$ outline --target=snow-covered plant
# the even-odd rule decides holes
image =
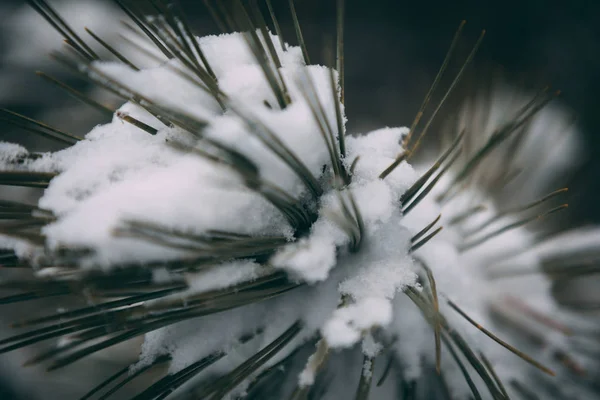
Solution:
[[[339,4],[336,68],[311,65],[293,5],[290,1],[299,48],[284,43],[270,1],[265,8],[278,36],[271,33],[256,1],[206,2],[217,23],[232,34],[195,38],[184,14],[164,0],[150,0],[144,5],[116,0],[136,26],[133,39],[144,52],[162,60],[157,67],[142,68],[112,49],[119,62],[103,60],[44,0],[31,3],[64,35],[70,52],[52,54],[55,59],[98,86],[125,100],[117,111],[65,86],[70,95],[115,116],[82,138],[4,109],[2,115],[22,127],[67,145],[55,153],[31,153],[17,144],[0,145],[0,184],[46,188],[37,205],[2,200],[2,266],[32,267],[31,278],[3,281],[3,286],[23,290],[4,302],[78,294],[90,305],[39,316],[26,316],[14,326],[35,328],[0,341],[2,353],[55,338],[57,344],[33,356],[27,364],[47,363],[52,371],[125,342],[133,348],[135,337],[144,337],[138,360],[104,380],[82,398],[118,396],[124,385],[167,365],[165,374],[134,395],[136,399],[192,398],[321,399],[478,398],[591,398],[597,361],[597,325],[555,302],[551,291],[553,282],[597,272],[599,232],[590,229],[541,238],[529,225],[567,207],[552,203],[565,196],[566,188],[542,193],[577,150],[573,139],[560,140],[571,128],[561,111],[545,107],[555,94],[544,90],[530,97],[501,92],[491,99],[473,98],[458,119],[440,138],[440,156],[411,164],[428,142],[425,135],[479,47],[483,34],[426,122],[422,116],[440,80],[436,79],[411,128],[385,128],[362,135],[346,135],[343,69],[343,0]],[[439,76],[443,74],[459,36],[457,32]],[[554,159],[558,142],[562,159]]]

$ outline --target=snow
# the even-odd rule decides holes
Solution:
[[[6,142],[0,142],[0,167],[5,169],[15,162],[20,158],[25,156],[29,153],[25,148],[17,144],[10,143]]]
[[[314,384],[315,376],[319,369],[327,358],[328,356],[328,348],[326,340],[321,340],[317,343],[315,352],[309,357],[306,363],[305,367],[299,375],[298,383],[301,388],[305,387],[310,386]]]
[[[392,316],[392,309],[390,303],[384,299],[376,297],[364,298],[359,302],[337,309],[330,320],[326,323],[322,330],[323,335],[331,347],[349,347],[358,342],[362,336],[362,332],[369,329],[380,326],[384,327],[391,322]]]
[[[202,329],[194,319],[147,334],[138,368],[166,351],[173,356],[171,371],[176,371],[217,349],[227,350],[230,356],[216,363],[211,372],[227,370],[275,338],[295,320],[303,320],[305,329],[294,341],[300,343],[321,330],[331,347],[350,346],[362,339],[364,330],[391,322],[391,299],[406,285],[414,284],[415,277],[408,251],[410,235],[401,224],[398,197],[417,178],[412,168],[403,162],[384,182],[377,177],[402,150],[399,143],[407,128],[385,128],[365,137],[347,137],[347,162],[359,156],[351,185],[340,193],[345,202],[352,195],[364,225],[364,250],[353,256],[345,250],[350,240],[331,217],[342,213],[340,198],[323,169],[331,161],[316,121],[300,89],[309,75],[330,126],[336,126],[335,106],[329,82],[330,70],[321,66],[304,66],[299,48],[288,46],[286,51],[277,48],[283,66],[281,72],[292,101],[286,109],[268,108],[262,103],[277,104],[258,64],[247,50],[242,34],[203,38],[199,41],[233,110],[222,112],[210,94],[174,72],[183,67],[175,61],[137,72],[123,65],[96,61],[87,71],[97,79],[122,81],[126,91],[208,124],[202,135],[243,154],[257,166],[261,178],[303,202],[308,190],[296,173],[266,146],[242,115],[258,121],[304,164],[309,172],[321,180],[325,192],[318,202],[318,218],[306,237],[295,237],[289,224],[275,207],[247,186],[234,170],[169,145],[168,141],[205,149],[204,140],[163,124],[138,105],[127,102],[118,110],[159,130],[154,136],[116,117],[108,124],[96,127],[74,146],[33,161],[28,168],[59,173],[40,200],[40,206],[52,211],[58,219],[44,228],[49,252],[60,247],[85,248],[94,251],[81,262],[81,267],[110,269],[113,265],[162,261],[194,256],[194,251],[173,248],[126,235],[128,223],[140,221],[178,232],[199,234],[213,229],[251,235],[280,235],[291,241],[269,261],[271,268],[286,269],[292,279],[311,284],[283,298],[268,301],[269,307],[259,304],[202,319]],[[270,271],[251,261],[225,262],[185,276],[190,289],[163,299],[146,303],[150,306],[179,297],[185,302],[185,297],[259,278]],[[265,332],[246,344],[234,344],[239,336],[263,328]],[[158,283],[171,279],[169,272],[159,269],[153,273]],[[340,296],[350,296],[354,303],[337,309]],[[6,145],[4,153],[10,155],[27,150]],[[309,295],[319,306],[319,312],[300,295]],[[373,353],[378,347],[373,343],[367,346]],[[376,235],[388,240],[371,240]]]
[[[376,357],[380,353],[384,346],[380,343],[376,342],[372,334],[368,332],[365,336],[362,342],[362,352],[367,356],[371,358]]]
[[[137,104],[126,103],[118,110],[159,130],[154,136],[116,117],[108,124],[96,127],[72,147],[28,162],[19,168],[57,173],[38,204],[58,217],[43,229],[48,253],[63,247],[94,250],[81,261],[80,267],[110,270],[114,266],[191,258],[199,254],[193,249],[182,249],[128,235],[128,224],[138,222],[153,224],[169,232],[199,235],[214,229],[257,237],[271,235],[285,238],[287,242],[262,265],[252,260],[226,260],[185,275],[189,290],[147,303],[148,307],[178,298],[184,302],[188,297],[259,278],[280,269],[300,286],[285,295],[206,317],[185,321],[147,334],[137,368],[149,363],[161,354],[172,354],[171,372],[175,372],[218,350],[229,354],[198,377],[227,372],[270,343],[296,321],[302,321],[303,329],[286,348],[262,367],[261,371],[282,359],[296,347],[319,335],[329,348],[339,350],[362,344],[361,351],[372,359],[388,344],[374,339],[372,331],[381,330],[397,354],[408,380],[419,376],[423,360],[433,362],[433,332],[415,305],[401,292],[409,287],[427,293],[421,263],[429,267],[435,276],[441,311],[453,327],[487,355],[503,378],[521,377],[529,367],[521,360],[481,334],[447,306],[446,298],[455,302],[480,324],[506,334],[493,318],[492,311],[507,314],[505,298],[527,293],[527,302],[546,313],[563,318],[551,296],[547,279],[536,274],[525,280],[492,280],[490,271],[502,270],[506,265],[539,265],[544,259],[555,255],[556,242],[528,252],[536,240],[526,228],[511,230],[467,251],[460,247],[468,231],[498,212],[485,189],[471,186],[442,208],[435,199],[452,180],[452,170],[409,215],[401,215],[400,196],[418,179],[424,168],[403,162],[383,180],[378,177],[404,150],[400,144],[408,128],[385,128],[359,136],[346,136],[346,169],[358,158],[350,185],[339,190],[333,183],[329,153],[310,107],[302,93],[302,84],[310,77],[329,126],[336,127],[335,106],[343,107],[331,93],[329,68],[321,66],[304,66],[300,48],[289,46],[283,51],[276,37],[271,37],[282,63],[281,73],[292,102],[282,110],[241,33],[202,38],[199,42],[224,93],[225,112],[208,92],[173,72],[183,67],[176,61],[138,71],[115,63],[94,62],[88,72],[97,78],[121,81],[127,88],[166,109],[180,113],[207,125],[195,135],[163,124]],[[174,142],[215,155],[214,142],[240,153],[256,166],[260,180],[278,189],[318,216],[308,232],[298,233],[275,206],[250,186],[234,169],[170,145]],[[477,203],[486,207],[457,227],[444,230],[423,247],[411,254],[411,237],[442,213],[441,226]],[[296,157],[319,182],[324,194],[315,200],[298,173],[268,147],[275,141]],[[350,237],[337,222],[352,199],[364,226],[359,250],[352,252]],[[568,235],[569,251],[590,250],[600,239],[597,231]],[[19,146],[0,142],[0,166],[5,168],[28,151]],[[462,395],[468,389],[445,351],[442,364],[450,369],[450,389]],[[323,353],[310,357],[298,380],[301,386],[311,385]],[[519,320],[558,347],[565,340],[546,334],[535,321]],[[516,220],[508,215],[480,231],[480,236]],[[27,256],[22,244],[2,238],[0,244],[19,249],[19,255]],[[156,282],[170,281],[171,275],[164,269],[153,271]],[[246,344],[238,341],[243,334],[255,334]],[[370,363],[363,370],[371,375]]]

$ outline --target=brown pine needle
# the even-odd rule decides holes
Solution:
[[[431,270],[425,263],[421,262],[420,264],[425,271],[427,276],[431,291],[431,294],[434,312],[433,319],[434,323],[434,327],[436,359],[436,370],[438,374],[441,374],[441,321],[439,309],[439,304],[437,291],[436,284],[433,274]]]
[[[530,209],[545,202],[550,199],[560,194],[567,192],[568,188],[565,187],[552,192],[549,194],[535,201],[524,206],[509,210],[505,211],[500,215],[505,215],[511,213],[515,213],[525,211]]]
[[[198,394],[198,398],[203,398],[214,400],[221,399],[231,390],[268,361],[292,340],[302,329],[302,325],[300,321],[296,322],[288,329],[272,342],[231,372],[216,380],[211,384],[206,387]]]
[[[231,11],[227,9],[224,1],[220,0],[215,0],[216,7],[218,11],[222,17],[226,27],[227,27],[229,32],[236,31],[236,23],[233,19]],[[239,4],[238,0],[233,0],[233,2],[237,2]]]
[[[276,50],[274,44],[270,35],[269,36],[268,28],[256,0],[251,0],[249,3],[249,7],[252,15],[261,33],[262,38],[267,46],[267,49],[271,59],[275,65],[276,69],[280,69],[282,65]],[[282,85],[284,81],[281,79]]]
[[[403,147],[407,149],[411,138],[430,100],[432,95],[440,81],[448,65],[454,50],[459,39],[463,28],[466,23],[466,20],[462,20],[455,34],[441,66],[437,73],[435,78],[424,99],[412,123],[408,134],[403,142]]]
[[[156,135],[159,131],[157,129],[152,127],[125,113],[120,111],[116,111],[116,116],[120,119],[131,124],[136,127],[152,135]]]
[[[365,355],[364,354],[363,361],[361,370],[361,374],[355,397],[355,400],[366,400],[368,399],[372,381],[375,358]]]
[[[507,343],[500,339],[495,335],[475,321],[456,305],[455,303],[448,299],[447,302],[448,305],[457,312],[470,323],[490,338],[525,361],[529,363],[544,372],[554,377],[556,373],[551,370],[524,353]]]
[[[481,212],[486,210],[488,208],[486,206],[481,204],[467,209],[451,218],[448,222],[448,225],[453,225],[458,224],[464,221],[477,213]]]
[[[460,369],[473,395],[476,400],[481,400],[482,398],[476,386],[470,376],[468,371],[456,352],[453,345],[455,345],[460,350],[489,388],[492,396],[497,389],[492,385],[491,379],[486,375],[487,371],[482,370],[483,367],[468,345],[457,332],[448,326],[447,322],[440,313],[439,317],[443,330],[441,339]],[[431,305],[423,295],[412,288],[408,288],[404,292],[422,312],[423,316],[429,323],[433,325],[432,313]]]
[[[119,34],[119,39],[126,43],[140,53],[158,63],[162,63],[166,60],[150,50],[146,48],[142,45],[136,42],[130,38],[122,34]]]
[[[336,68],[339,74],[340,96],[340,100],[343,105],[345,102],[345,80],[344,57],[344,30],[345,8],[345,0],[337,0],[336,7],[337,12],[336,13]]]
[[[305,367],[305,369],[310,369],[315,376],[319,373],[327,362],[331,353],[328,345],[325,339],[322,338],[317,342],[316,349],[309,358]],[[303,386],[297,386],[293,393],[292,393],[289,400],[295,400],[306,399],[309,393],[312,388],[312,384],[307,384]]]
[[[0,115],[4,114],[10,118],[1,118],[20,127],[27,129],[27,123],[41,129],[35,129],[29,128],[29,130],[39,133],[51,138],[63,141],[70,144],[73,144],[83,139],[76,136],[60,130],[44,123],[9,110],[8,109],[0,108]]]
[[[392,172],[393,172],[398,165],[407,158],[409,152],[405,151],[398,155],[392,164],[385,169],[379,176],[379,179],[384,179]]]
[[[140,400],[161,399],[166,397],[170,393],[219,360],[227,354],[221,351],[217,351],[191,364],[177,372],[164,377],[148,387],[141,393],[134,397],[133,400]]]
[[[524,384],[519,381],[512,379],[509,383],[521,397],[522,398],[526,400],[542,400],[535,393]]]
[[[281,48],[286,51],[286,46],[283,38],[283,34],[273,9],[272,5],[271,0],[266,0],[266,4],[275,30],[275,32],[278,37],[280,44]]]
[[[293,21],[293,23],[298,42],[301,48],[304,59],[306,65],[310,65],[310,60],[304,40],[301,29],[297,14],[295,9],[294,0],[289,0],[289,6]]]
[[[383,372],[382,375],[375,386],[379,387],[384,383],[387,378],[388,377],[393,365],[394,361],[394,355],[389,355]]]
[[[218,14],[216,10],[212,5],[209,0],[204,0],[205,7],[206,7],[210,14],[213,20],[219,29],[222,33],[227,33],[228,31],[226,24]]]
[[[0,184],[4,185],[17,186],[42,187],[47,187],[51,179],[55,177],[55,173],[38,172],[20,171],[0,171]]]
[[[334,132],[329,122],[325,111],[318,97],[315,85],[309,73],[304,67],[300,69],[299,87],[300,91],[311,111],[313,118],[326,145],[329,155],[334,174],[335,179],[343,179],[345,175],[342,172],[342,164],[336,143]]]
[[[556,350],[554,354],[555,359],[559,361],[572,372],[582,377],[587,375],[587,372],[583,366],[582,366],[574,359],[568,354],[562,350]]]
[[[131,62],[122,54],[113,47],[103,40],[89,29],[86,26],[85,30],[89,35],[112,54],[118,59],[122,62],[127,65],[135,71],[139,71],[139,68],[137,67]]]
[[[114,0],[117,4],[130,18],[146,36],[146,37],[152,41],[157,48],[169,59],[175,58],[174,56],[164,45],[149,29],[142,19],[139,18],[133,10],[129,7],[121,0]],[[136,29],[132,31],[138,33]]]
[[[466,367],[459,357],[450,340],[447,338],[448,334],[443,334],[442,339],[451,356],[455,361],[458,366],[470,389],[473,396],[476,400],[483,400]]]
[[[436,161],[408,190],[400,197],[400,202],[404,205],[411,201],[414,197],[424,186],[430,177],[434,174],[457,147],[460,143],[465,134],[464,129],[455,139],[451,145]]]
[[[418,242],[412,245],[410,251],[414,252],[424,245],[429,241],[441,231],[443,230],[443,227],[439,227],[434,231],[425,237],[425,238]]]
[[[262,42],[258,36],[253,22],[240,0],[236,0],[234,3],[239,11],[236,16],[236,27],[244,32],[243,36],[247,43],[257,62],[261,68],[276,98],[281,109],[285,109],[290,101],[290,97],[287,92],[281,73],[280,69],[275,66],[275,69],[269,60],[268,51],[264,47]],[[265,35],[264,40],[269,42],[273,52],[270,56],[276,55],[270,36],[266,34],[266,27],[264,27],[263,34]]]
[[[442,215],[443,214],[439,214],[434,221],[433,221],[420,231],[411,238],[411,243],[415,242],[419,239],[433,227],[440,219]]]
[[[98,56],[93,51],[72,29],[56,12],[45,0],[27,0],[28,4],[45,19],[50,23],[55,30],[61,34],[66,41],[70,44],[81,54],[90,60],[97,60]]]
[[[357,164],[360,159],[360,155],[359,155],[355,157],[350,166],[349,170],[350,176],[352,176],[356,167]]]
[[[456,175],[454,179],[453,184],[449,189],[453,186],[462,182],[479,167],[484,159],[496,148],[528,122],[542,109],[559,94],[559,91],[547,96],[533,105],[527,105],[520,110],[515,118],[494,131],[485,144],[466,162],[464,166]],[[449,194],[449,190],[440,196],[439,201],[443,202]]]
[[[501,380],[496,373],[492,365],[489,361],[485,356],[483,352],[479,351],[479,356],[485,366],[493,378],[494,380],[501,392],[504,396],[506,400],[510,400],[510,398]]]
[[[126,374],[129,370],[130,366],[128,365],[123,368],[96,386],[78,400],[86,400],[90,398],[95,394],[100,391],[105,387],[116,380],[121,376]]]
[[[60,81],[40,71],[36,71],[36,75],[64,90],[71,95],[84,103],[89,105],[104,113],[108,116],[112,116],[116,110],[100,103],[94,100],[88,96],[80,92]]]
[[[153,369],[155,367],[171,360],[171,355],[164,355],[157,358],[151,363],[134,371],[130,372],[124,379],[98,398],[98,400],[105,400],[112,396],[116,392],[124,386],[149,370]]]
[[[549,215],[562,210],[568,208],[568,204],[562,204],[562,205],[555,207],[550,210],[536,216],[528,217],[507,225],[487,234],[480,238],[464,244],[458,247],[460,252],[465,251],[484,243],[489,240],[501,234],[525,225],[531,222],[542,219]]]
[[[460,81],[462,77],[468,66],[471,62],[478,50],[482,42],[485,35],[486,30],[483,30],[480,36],[466,60],[457,75],[444,95],[442,99],[436,108],[423,129],[420,134],[416,142],[412,148],[409,156],[409,160],[418,148],[423,138],[440,110],[445,103],[448,98]]]
[[[331,90],[333,98],[333,102],[335,106],[336,119],[337,131],[337,136],[339,144],[339,151],[341,159],[346,157],[345,132],[344,125],[341,111],[340,107],[340,103],[338,100],[338,92],[334,77],[334,72],[331,68],[329,71],[330,83]],[[350,183],[348,181],[349,177],[345,174],[346,179],[346,183]],[[342,165],[342,170],[346,171],[345,170]]]
[[[506,303],[516,308],[528,316],[534,319],[540,323],[548,327],[556,330],[562,333],[567,336],[572,336],[573,332],[570,328],[564,325],[553,319],[549,316],[534,309],[530,306],[520,299],[512,296],[506,296],[505,299]]]
[[[536,207],[557,196],[568,191],[568,188],[565,187],[554,191],[546,195],[539,199],[525,205],[506,210],[499,213],[489,219],[485,222],[480,225],[467,233],[466,236],[471,236],[480,231],[490,224],[497,221],[502,218],[511,214],[515,214],[523,212],[531,209]]]
[[[449,169],[458,158],[461,150],[459,149],[455,155],[450,159],[446,165],[438,174],[418,195],[411,203],[405,206],[402,210],[403,213],[406,214],[422,201],[429,193],[441,178]]]

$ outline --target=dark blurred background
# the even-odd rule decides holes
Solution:
[[[578,224],[600,221],[598,177],[600,173],[600,136],[597,130],[600,124],[600,0],[551,1],[533,0],[475,1],[410,1],[384,0],[358,1],[348,0],[346,11],[346,105],[350,132],[361,132],[384,126],[401,126],[410,124],[444,57],[455,31],[461,20],[466,19],[462,53],[468,52],[483,28],[487,30],[485,41],[465,79],[486,79],[489,70],[501,67],[510,81],[530,89],[539,88],[549,84],[562,91],[560,101],[573,112],[586,140],[587,157],[575,193],[577,208],[573,212]],[[0,106],[38,117],[82,136],[94,125],[103,121],[101,115],[79,109],[75,101],[35,76],[34,70],[56,71],[46,57],[18,58],[14,53],[38,52],[43,37],[27,34],[46,22],[41,17],[24,19],[24,1],[0,0],[0,7]],[[335,36],[335,0],[296,0],[296,7],[311,57],[322,61],[322,48]],[[198,34],[217,33],[217,29],[199,0],[182,0],[181,3]],[[286,0],[272,0],[287,41],[294,44],[295,39]],[[112,24],[103,23],[98,29],[108,30],[101,33],[114,39],[119,18],[125,18],[114,6],[107,2],[113,9]],[[15,131],[0,122],[0,140],[23,141],[23,133]],[[99,5],[104,2],[50,0],[51,4],[72,9],[77,4]],[[16,399],[15,389],[7,380],[0,388],[0,399]],[[30,144],[35,150],[51,148],[51,143],[42,140]],[[52,72],[68,81],[72,79],[59,72]]]

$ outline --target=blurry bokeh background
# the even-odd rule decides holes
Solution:
[[[487,30],[485,41],[465,78],[465,82],[485,82],[500,73],[514,85],[530,90],[549,85],[562,91],[559,101],[572,113],[585,137],[587,152],[572,187],[570,219],[576,225],[600,221],[599,193],[600,161],[600,67],[600,2],[592,0],[554,1],[531,0],[479,1],[475,0],[449,1],[347,0],[346,21],[346,108],[351,132],[357,133],[384,126],[401,126],[410,124],[443,59],[457,27],[462,19],[467,20],[457,58],[464,57],[483,29]],[[0,0],[0,106],[37,118],[82,136],[94,125],[106,121],[102,115],[82,105],[34,75],[35,70],[42,70],[84,90],[91,90],[49,60],[47,51],[61,48],[61,38],[21,0]],[[88,26],[110,43],[119,43],[120,21],[126,18],[111,1],[91,0],[50,0],[74,27]],[[323,60],[323,49],[335,36],[335,0],[296,0],[296,7],[311,57],[315,60]],[[217,28],[199,0],[180,0],[198,36],[217,32]],[[0,121],[0,140],[24,143],[34,150],[53,149],[53,142],[32,137]],[[14,382],[15,370],[9,377],[0,378],[0,399],[30,398],[30,393]],[[286,0],[272,0],[287,41],[296,43]],[[1,308],[0,320],[4,325],[15,310]],[[447,113],[460,101],[460,90],[449,103]],[[23,194],[1,187],[4,198]],[[95,93],[106,101],[112,100],[101,93]]]

